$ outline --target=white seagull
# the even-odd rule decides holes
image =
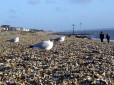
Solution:
[[[30,46],[30,48],[38,48],[46,50],[48,50],[52,49],[53,45],[53,41],[47,40],[48,41],[43,41],[36,44]]]
[[[54,42],[63,42],[65,40],[65,36],[60,36],[62,37],[59,37],[55,39],[54,38]]]
[[[14,43],[19,42],[19,37],[14,37],[16,38],[11,39],[11,42],[16,42]]]

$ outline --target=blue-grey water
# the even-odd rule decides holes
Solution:
[[[74,35],[75,34],[84,34],[88,37],[89,37],[93,39],[99,40],[99,35],[101,31],[104,33],[105,40],[106,38],[106,34],[108,33],[110,36],[110,40],[113,40],[114,42],[114,30],[89,30],[87,31],[75,31]],[[65,32],[68,34],[72,34],[72,32]]]

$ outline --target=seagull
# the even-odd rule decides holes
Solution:
[[[14,38],[9,41],[14,42],[16,42],[14,43],[19,42],[19,37],[16,37]]]
[[[48,50],[52,49],[53,45],[53,41],[47,40],[48,41],[43,41],[36,44],[30,46],[30,48],[38,48],[46,50]]]
[[[55,39],[54,38],[54,42],[63,42],[65,40],[65,36],[60,36],[62,37],[59,37]]]

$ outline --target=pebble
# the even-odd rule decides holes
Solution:
[[[61,44],[57,44],[55,43],[52,49],[48,51],[44,51],[39,49],[34,49],[28,48],[29,45],[42,40],[53,39],[57,37],[58,35],[49,34],[43,33],[45,34],[40,35],[37,33],[25,33],[23,36],[21,33],[17,33],[18,36],[20,36],[20,42],[18,42],[18,44],[10,42],[7,41],[7,38],[15,37],[15,35],[8,34],[7,36],[0,36],[0,68],[0,85],[14,84],[17,85],[28,85],[32,84],[35,85],[39,84],[44,85],[42,84],[51,85],[66,85],[89,84],[94,84],[103,83],[103,85],[114,85],[114,43],[112,42],[108,45],[105,41],[105,44],[100,43],[100,41],[91,40],[89,39],[85,39],[73,37],[65,37],[65,41]]]

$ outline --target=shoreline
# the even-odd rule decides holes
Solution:
[[[70,34],[60,33],[56,33],[54,34],[60,35],[64,35],[68,37],[73,36],[77,37],[78,38],[83,38],[81,39],[85,38],[95,40],[100,41],[100,39],[98,38],[94,38],[87,35],[91,35],[89,34],[84,33],[78,34]],[[112,39],[110,39],[110,42],[114,42],[114,40]],[[104,39],[104,42],[107,42],[107,39]]]

